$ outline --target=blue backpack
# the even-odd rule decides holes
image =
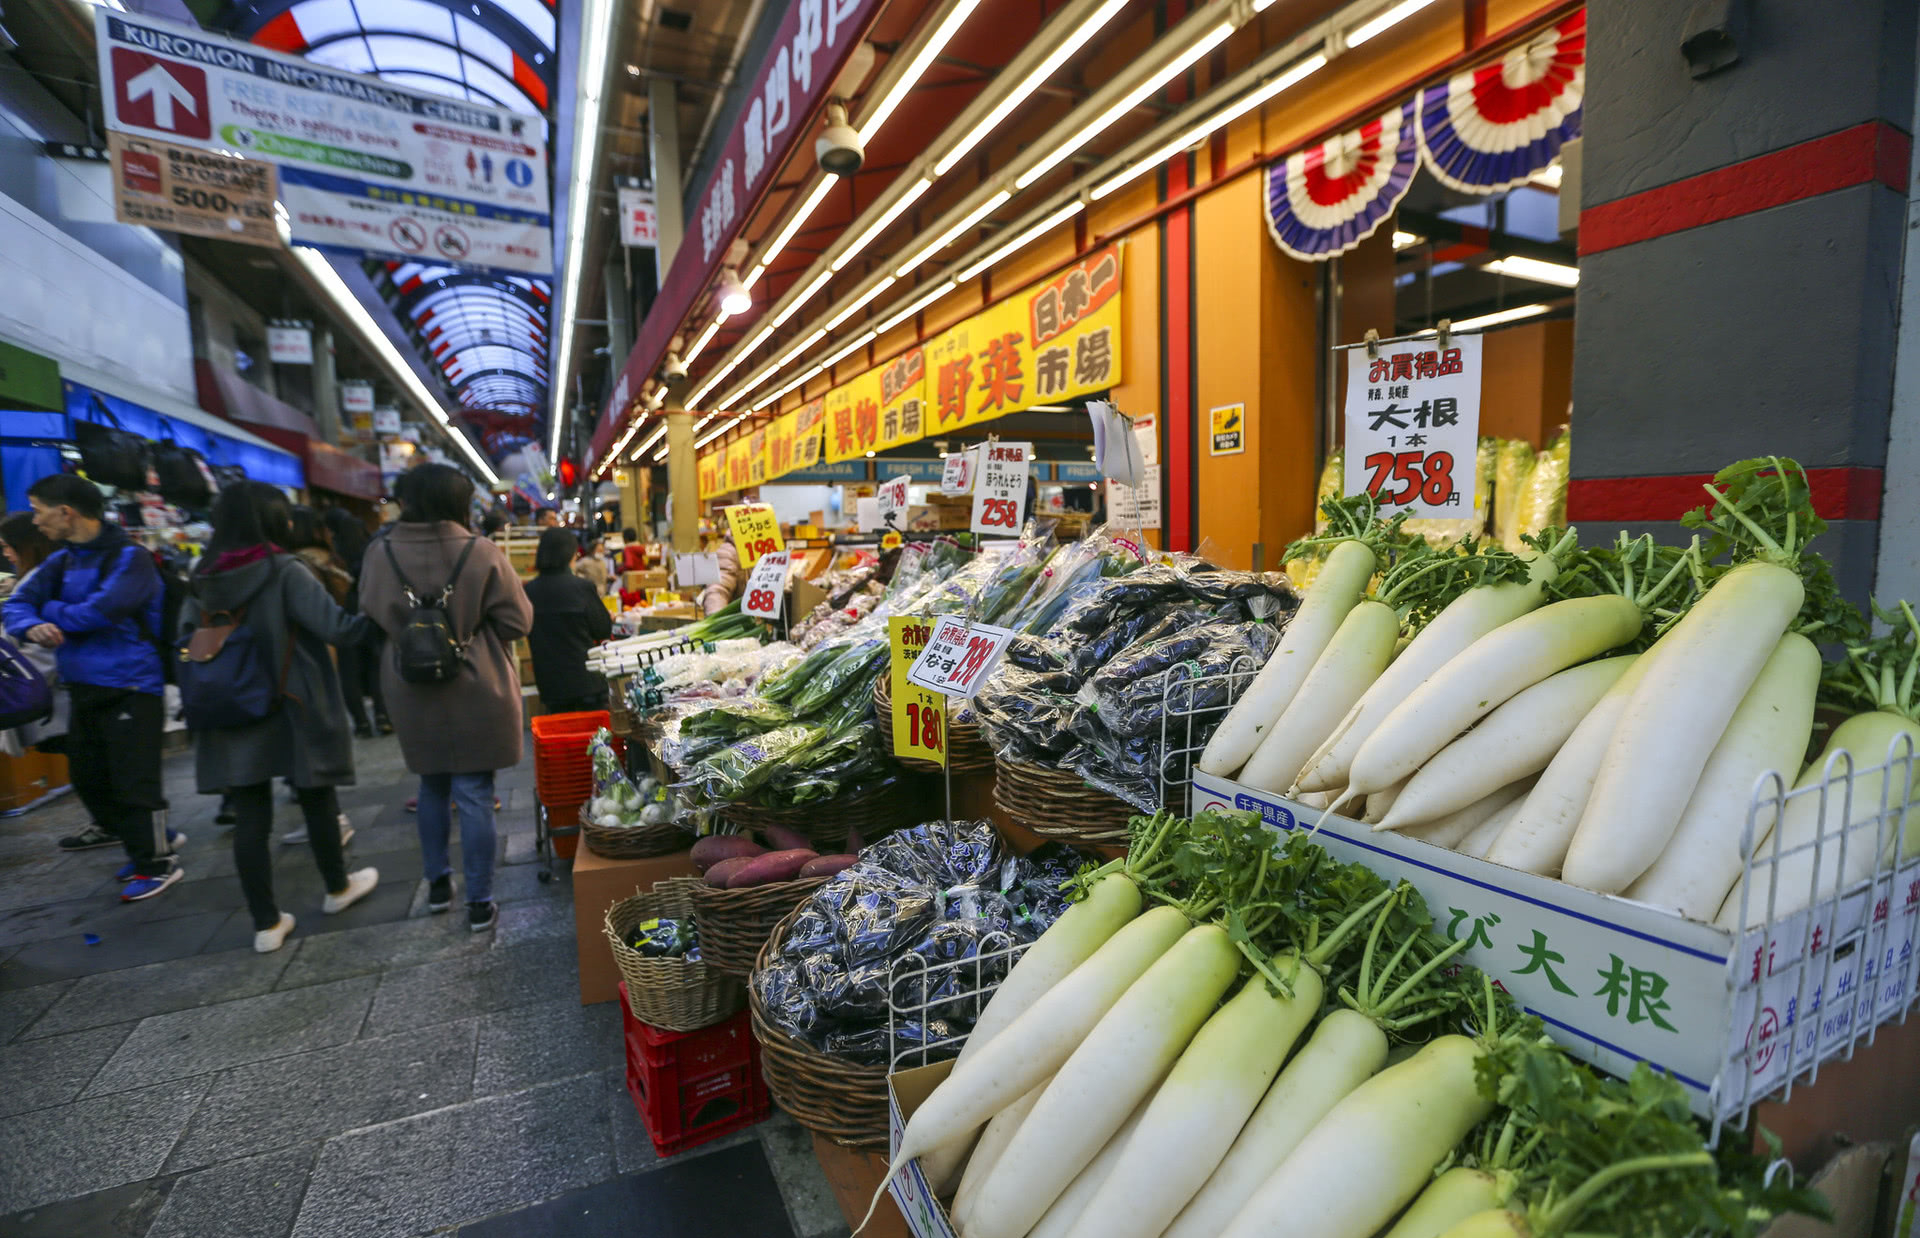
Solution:
[[[48,719],[53,713],[53,691],[47,680],[11,641],[0,639],[0,729],[8,729]]]
[[[197,627],[174,643],[173,679],[179,689],[186,726],[194,731],[233,728],[261,722],[276,712],[284,695],[294,640],[289,630],[277,676],[272,672],[254,628],[245,623],[248,606],[244,603],[229,609],[203,613]],[[278,580],[277,571],[247,601]]]

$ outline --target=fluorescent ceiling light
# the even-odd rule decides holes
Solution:
[[[637,458],[645,453],[667,433],[667,426],[663,423],[651,436],[634,451],[633,456]]]
[[[789,319],[830,281],[833,271],[828,270],[822,272],[799,292],[793,295],[789,302],[772,320],[746,351],[750,352],[773,329],[782,325]]]
[[[824,323],[823,327],[830,331],[839,325],[856,312],[868,304],[880,294],[896,282],[896,276],[887,275],[852,302],[843,307]]]
[[[932,180],[922,177],[909,187],[906,192],[867,226],[852,242],[848,243],[831,264],[831,271],[836,272],[842,269],[906,210],[930,187]]]
[[[584,0],[581,15],[581,33],[577,81],[581,96],[576,105],[566,234],[567,248],[560,296],[551,304],[560,324],[558,346],[552,354],[549,458],[557,467],[568,408],[567,387],[575,338],[575,305],[583,285],[584,249],[589,220],[590,192],[599,161],[597,157],[601,134],[602,93],[606,72],[612,23],[609,0]]]
[[[1313,53],[1269,81],[1214,115],[1190,128],[1179,136],[1095,188],[1090,196],[1098,201],[1178,153],[1190,147],[1209,134],[1296,84],[1325,66],[1328,62],[1324,53]]]
[[[705,396],[709,392],[744,360],[748,350],[744,349],[713,373],[709,375],[690,393],[687,402],[690,408],[699,406]],[[757,338],[763,338],[770,333],[770,329],[763,329]]]
[[[863,118],[858,133],[863,144],[870,143],[881,127],[950,41],[960,26],[978,5],[979,0],[958,0],[915,54],[913,60],[884,96]]]
[[[722,323],[723,319],[715,319],[696,338],[690,349],[683,357],[683,362],[690,365],[714,336]]]
[[[1069,203],[1010,240],[998,246],[986,256],[969,264],[958,272],[957,279],[962,282],[966,281],[1037,239],[1042,235],[1084,210],[1084,203],[1077,200]]]
[[[955,282],[948,279],[939,282],[904,307],[897,310],[881,321],[875,328],[877,332],[884,333],[918,313],[953,290]]]
[[[1423,238],[1415,234],[1397,229],[1392,233],[1392,247],[1397,251],[1423,243]]]
[[[1549,312],[1550,306],[1541,302],[1507,309],[1481,316],[1451,323],[1451,329],[1456,331],[1480,329],[1503,324],[1535,316]]]
[[[830,176],[823,176],[770,242],[762,250],[744,281],[749,288],[753,286],[832,189],[837,178]]]
[[[943,176],[980,141],[1020,105],[1127,4],[1130,0],[1106,0],[1013,88],[957,143],[941,156],[934,166],[935,176]]]
[[[1049,412],[1060,413],[1077,411],[1070,406],[1064,405],[1043,404],[1030,406],[1024,411],[1035,412]]]
[[[1433,0],[1403,0],[1401,2],[1347,32],[1345,40],[1348,47],[1356,47],[1431,4]]]
[[[737,415],[725,424],[721,426],[695,444],[696,448],[703,447],[729,430],[747,415],[743,413]]]
[[[663,446],[658,453],[655,454],[652,462],[657,464],[665,459],[668,453],[668,448]]]
[[[490,484],[500,480],[496,471],[468,437],[454,425],[452,419],[322,254],[311,247],[299,246],[291,251],[333,304],[335,309],[361,337],[361,344],[382,363],[391,376],[420,407],[432,416]]]
[[[823,327],[795,345],[776,362],[774,367],[776,370],[785,366],[815,344],[826,337],[827,331]]]
[[[792,391],[802,386],[809,380],[825,371],[825,363],[817,363],[809,369],[796,376],[787,383],[767,397],[766,402],[771,403],[780,399]]]
[[[922,247],[895,269],[895,276],[904,276],[917,267],[929,257],[943,249],[963,232],[973,227],[994,210],[1011,198],[1011,191],[1003,190],[984,201],[971,212],[928,244]]]
[[[1508,256],[1484,264],[1483,269],[1515,278],[1569,288],[1576,287],[1579,281],[1579,271],[1577,267],[1520,256]]]
[[[842,346],[823,360],[822,365],[830,367],[877,337],[877,331],[869,329]]]
[[[1056,145],[1042,161],[1021,175],[1015,183],[1017,189],[1025,189],[1099,133],[1127,114],[1207,52],[1230,36],[1237,27],[1231,20],[1214,27],[1178,56],[1137,86],[1124,97],[1065,141]]]

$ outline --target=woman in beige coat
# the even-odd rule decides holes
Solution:
[[[474,486],[465,475],[446,465],[427,464],[405,473],[395,485],[402,516],[380,534],[365,556],[360,587],[362,609],[389,636],[380,670],[387,703],[408,769],[419,776],[418,825],[432,912],[450,908],[453,894],[448,846],[452,806],[458,806],[470,928],[477,933],[492,927],[496,916],[491,890],[496,843],[494,824],[494,774],[521,760],[524,726],[520,686],[508,645],[527,634],[532,624],[532,608],[504,550],[467,528]],[[456,638],[466,642],[464,666],[453,679],[440,683],[407,682],[398,675],[394,639],[405,626],[413,607],[407,593],[431,600],[445,587],[447,610]]]

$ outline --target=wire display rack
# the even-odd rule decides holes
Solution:
[[[890,968],[888,988],[889,1073],[920,1067],[957,1054],[966,1042],[966,1033],[938,1038],[927,1033],[934,1021],[964,1012],[969,1030],[1007,975],[1032,943],[1017,942],[1009,934],[989,933],[982,940],[982,947],[973,957],[934,963],[917,954],[896,959]]]

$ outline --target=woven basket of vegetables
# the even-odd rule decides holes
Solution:
[[[721,815],[742,831],[765,831],[776,826],[806,834],[814,850],[824,854],[844,850],[851,830],[871,840],[899,826],[914,814],[918,779],[896,777],[862,788],[843,796],[789,807],[773,808],[747,803],[728,803],[718,806]]]
[[[994,752],[985,740],[978,725],[969,717],[958,717],[950,714],[947,719],[946,730],[951,769],[955,773],[979,772],[993,768]],[[877,727],[881,743],[887,754],[905,768],[921,772],[939,773],[941,768],[936,762],[921,758],[900,756],[895,749],[891,725],[892,701],[890,676],[883,675],[876,679],[873,691]]]
[[[885,1065],[863,1066],[822,1053],[773,1026],[767,1019],[759,996],[748,984],[749,1005],[755,1038],[761,1046],[763,1073],[774,1100],[801,1125],[848,1147],[885,1152],[888,1144],[888,1102]],[[775,960],[800,905],[782,917],[762,944],[755,967],[766,967]]]
[[[694,843],[689,856],[704,878],[689,887],[704,962],[743,979],[752,973],[758,953],[777,924],[825,882],[829,876],[851,865],[857,858],[851,854],[821,856],[790,831],[779,830],[767,839],[776,851],[740,834],[711,834]]]
[[[600,856],[613,859],[638,859],[670,854],[684,849],[690,840],[689,834],[673,821],[649,822],[636,818],[632,824],[604,825],[592,815],[593,803],[582,804],[580,812],[581,831],[591,849]]]
[[[626,983],[629,1007],[637,1020],[673,1031],[694,1031],[722,1021],[739,1010],[745,997],[740,980],[708,966],[703,960],[643,953],[635,944],[652,921],[677,921],[693,926],[693,907],[688,887],[696,883],[685,877],[661,882],[611,905],[605,914],[605,929],[616,964]]]
[[[995,806],[1021,826],[1045,838],[1072,844],[1098,846],[1124,846],[1128,839],[1127,822],[1141,810],[1115,796],[1087,785],[1077,774],[1067,770],[996,757]]]

